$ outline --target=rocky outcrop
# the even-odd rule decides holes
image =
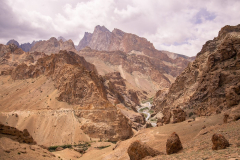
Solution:
[[[160,119],[158,119],[158,123],[160,122],[165,124],[172,123],[177,123],[185,121],[186,117],[186,114],[183,109],[182,109],[178,107],[174,109],[164,108],[165,109],[161,112],[163,113],[163,117]]]
[[[206,42],[202,49],[198,54],[194,62],[190,63],[186,69],[179,75],[175,81],[171,86],[168,92],[165,97],[155,101],[155,112],[163,111],[165,107],[167,108],[173,109],[177,107],[181,107],[189,116],[191,112],[192,113],[201,116],[207,116],[213,114],[220,113],[224,110],[226,110],[239,104],[240,100],[240,94],[239,90],[240,82],[239,80],[240,76],[239,70],[240,54],[240,25],[236,26],[229,26],[223,27],[219,33],[218,37],[210,41]]]
[[[146,128],[150,128],[153,127],[151,123],[149,122],[146,123]]]
[[[213,150],[226,149],[224,148],[229,147],[229,143],[225,138],[223,135],[219,134],[214,134],[212,137],[212,141],[213,145],[212,148]]]
[[[78,51],[83,49],[88,46],[89,46],[89,44],[92,38],[92,33],[85,32],[84,36],[79,43],[77,47],[76,45],[76,50],[78,50]]]
[[[167,154],[171,154],[176,153],[183,149],[179,136],[178,136],[174,131],[168,139],[167,138],[166,147],[166,152]]]
[[[118,72],[112,72],[114,73],[109,73],[103,76],[104,82],[104,84],[107,90],[107,96],[109,101],[113,104],[115,105],[121,103],[125,105],[127,107],[132,109],[136,111],[136,106],[140,105],[139,99],[141,99],[138,97],[145,98],[146,98],[143,93],[136,91],[132,90],[134,89],[129,89],[126,85],[126,80],[122,78],[120,73]]]
[[[156,157],[155,156],[163,154],[163,153],[160,152],[154,149],[153,149],[147,145],[137,140],[132,143],[131,144],[128,149],[128,151],[127,151],[130,158],[130,160],[141,160],[146,157],[148,156],[152,157]]]
[[[36,143],[32,137],[29,133],[27,129],[25,129],[22,131],[19,130],[14,127],[7,126],[2,124],[0,124],[0,134],[6,135],[10,135],[11,136],[10,138],[19,142],[22,143],[32,144],[36,144]]]
[[[123,104],[117,104],[116,107],[120,110],[123,115],[129,119],[131,126],[133,129],[137,130],[137,131],[142,129],[145,128],[146,121],[144,115],[136,112],[132,110],[127,109]]]
[[[57,53],[61,50],[73,51],[73,52],[75,51],[75,47],[73,42],[72,40],[64,41],[61,39],[59,41],[54,37],[50,38],[49,40],[45,41],[40,41],[36,42],[32,48],[31,48],[30,52],[34,52],[35,51],[39,52],[43,52],[48,55],[52,54],[53,53]]]

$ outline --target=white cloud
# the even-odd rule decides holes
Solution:
[[[105,25],[110,31],[114,28],[118,28],[126,32],[133,33],[146,38],[152,42],[156,48],[170,51],[191,56],[195,55],[200,51],[202,46],[207,40],[212,39],[217,36],[219,29],[225,25],[237,25],[240,21],[240,16],[239,11],[240,5],[240,1],[236,0],[184,0],[178,1],[174,0],[162,1],[150,0],[146,1],[132,0],[71,0],[66,1],[64,0],[40,0],[36,1],[28,0],[2,0],[7,3],[9,7],[11,7],[15,22],[16,27],[22,26],[23,33],[14,31],[14,26],[11,21],[11,27],[5,27],[5,32],[9,32],[9,34],[2,33],[0,41],[2,44],[7,42],[11,32],[13,32],[13,36],[17,37],[20,43],[37,39],[48,39],[52,36],[63,36],[68,39],[70,38],[77,44],[82,37],[85,31],[92,32],[96,25]],[[23,29],[26,25],[26,30]]]

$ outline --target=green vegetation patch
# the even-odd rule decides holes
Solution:
[[[149,108],[147,107],[140,109],[139,112],[143,112],[145,110],[149,110]]]
[[[95,148],[102,149],[112,146],[110,145],[105,145],[107,146],[101,146]]]
[[[58,147],[62,147],[64,149],[68,148],[72,148],[74,146],[75,147],[79,147],[84,149],[85,150],[86,150],[92,145],[88,142],[84,142],[86,143],[81,143],[74,145],[69,144],[60,146],[51,146],[47,149],[51,152],[54,152]]]
[[[153,103],[154,97],[152,97],[148,99],[142,101],[142,103],[144,103],[148,102]]]
[[[150,114],[154,113],[154,110],[149,110],[149,112]]]

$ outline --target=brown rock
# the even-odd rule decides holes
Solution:
[[[186,115],[186,114],[183,109],[182,109],[178,107],[178,108],[172,110],[173,115],[172,113],[173,117],[173,123],[177,123],[180,122],[185,121]]]
[[[151,123],[149,122],[146,123],[146,128],[150,128],[153,127]]]
[[[213,150],[226,149],[224,148],[229,147],[229,143],[225,138],[223,135],[219,134],[214,134],[212,137],[212,141],[213,145],[212,148]]]
[[[162,119],[157,119],[157,124],[158,128],[159,126],[163,126]]]
[[[57,147],[55,151],[60,151],[64,149],[65,148],[63,148],[59,146],[60,147]]]
[[[177,135],[174,131],[168,139],[167,138],[166,147],[166,152],[167,154],[171,154],[176,153],[183,149],[181,142],[178,135]]]
[[[228,122],[229,114],[224,113],[226,114],[224,114],[223,123],[227,123]]]
[[[137,97],[142,97],[143,95],[143,94],[132,89],[128,89],[126,85],[126,80],[122,78],[120,73],[118,72],[110,72],[112,73],[105,74],[103,77],[105,86],[107,90],[107,96],[109,101],[116,105],[117,104],[121,103],[125,105],[125,106],[134,110],[134,111],[138,111],[136,109],[136,106],[140,105],[139,98]]]
[[[144,158],[145,157],[150,156],[152,157],[162,154],[162,153],[158,151],[153,149],[145,144],[144,144],[138,140],[131,143],[131,144],[128,149],[128,154],[130,158],[130,160],[140,160]]]
[[[171,118],[172,114],[169,108],[165,108],[163,111],[162,123],[166,124],[170,123]]]

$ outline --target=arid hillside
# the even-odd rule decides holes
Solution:
[[[18,129],[28,129],[29,133],[33,136],[37,143],[49,146],[54,145],[73,144],[82,141],[88,141],[92,138],[101,138],[112,141],[128,138],[132,136],[132,130],[127,118],[123,116],[117,108],[110,103],[107,98],[107,92],[102,79],[97,73],[94,65],[86,62],[84,58],[79,56],[73,52],[62,51],[57,54],[53,54],[49,56],[43,55],[30,63],[13,63],[10,56],[15,56],[15,60],[17,60],[15,55],[18,54],[18,60],[23,60],[26,53],[16,47],[11,48],[8,44],[8,46],[2,46],[1,59],[1,74],[0,78],[1,82],[0,92],[1,100],[1,113],[0,120],[3,124],[7,124]],[[11,116],[15,114],[18,116]]]
[[[172,109],[181,108],[188,113],[187,116],[197,115],[198,116],[207,116],[223,112],[239,104],[240,100],[239,94],[240,76],[239,68],[240,48],[240,25],[235,26],[224,26],[219,32],[218,37],[206,42],[203,46],[202,50],[197,55],[195,61],[191,62],[185,70],[179,75],[171,86],[168,92],[159,91],[155,99],[155,111],[157,112],[162,111],[166,117],[170,118],[170,113]]]

